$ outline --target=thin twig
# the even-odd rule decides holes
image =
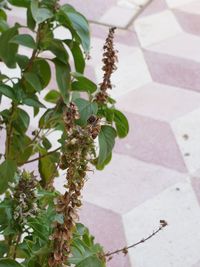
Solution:
[[[61,146],[56,149],[52,151],[50,151],[47,153],[40,156],[27,161],[22,164],[27,164],[32,162],[37,161],[45,157],[54,153],[55,152],[59,151],[61,148]]]
[[[168,225],[166,221],[162,220],[161,219],[159,228],[147,237],[142,239],[139,241],[129,246],[125,246],[124,248],[118,249],[112,252],[109,252],[105,254],[105,257],[110,257],[115,254],[117,254],[121,252],[125,254],[125,255],[127,254],[129,249],[133,248],[145,242],[153,237],[158,233],[165,227]]]

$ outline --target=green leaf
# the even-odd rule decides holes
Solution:
[[[29,144],[31,144],[31,140],[28,136],[16,133],[17,134],[13,134],[12,142],[11,145],[10,154],[12,158],[16,158],[17,164],[19,166],[20,166],[29,159],[32,154],[33,150],[33,146]]]
[[[44,240],[48,240],[49,232],[48,233],[48,228],[45,224],[41,224],[41,222],[36,218],[29,218],[28,223],[28,224],[34,231],[40,239]]]
[[[26,131],[28,127],[30,122],[30,118],[27,112],[22,109],[18,108],[17,108],[14,115],[13,121],[13,125],[15,129],[16,130],[20,133],[22,133],[26,132]]]
[[[83,15],[78,12],[71,6],[67,4],[61,7],[61,12],[63,12],[67,18],[67,20],[69,20],[73,28],[77,34],[81,41],[83,48],[86,52],[88,52],[90,48],[90,41],[89,26],[87,21]]]
[[[73,82],[72,87],[73,90],[78,91],[84,91],[88,92],[92,94],[93,93],[97,90],[97,85],[93,82],[84,76],[80,73],[75,72],[70,74],[75,78],[76,78],[77,82]]]
[[[77,263],[76,267],[103,267],[106,265],[98,258],[95,255],[93,256],[88,257],[83,260],[78,264]]]
[[[24,73],[24,77],[27,82],[33,87],[35,91],[39,92],[43,89],[42,88],[41,82],[39,78],[35,73],[31,72],[26,72],[28,73]]]
[[[99,150],[98,165],[102,166],[108,158],[109,157],[111,153],[115,143],[116,133],[115,129],[113,127],[105,125],[103,125],[99,134]]]
[[[16,163],[12,160],[8,160],[7,158],[0,166],[0,194],[2,194],[7,190],[9,182],[13,182],[15,173],[16,171]]]
[[[105,267],[105,261],[100,259],[99,255],[103,253],[103,249],[99,244],[95,244],[94,241],[94,237],[90,234],[88,230],[84,225],[80,224],[76,224],[76,228],[73,236],[72,249],[72,255],[69,259],[69,264],[73,264],[77,267],[77,266],[82,267]]]
[[[6,241],[2,241],[4,240],[0,241],[0,258],[4,256],[4,254],[7,252],[8,248],[8,244],[7,246]]]
[[[27,13],[26,17],[27,21],[27,26],[33,31],[35,29],[36,23],[32,15],[31,9],[30,6],[27,8]]]
[[[72,40],[66,40],[64,41],[65,43],[69,48],[70,49],[73,56],[74,62],[75,67],[76,71],[83,74],[85,67],[85,61],[84,56],[80,47],[78,43]]]
[[[15,26],[13,27],[2,33],[2,34],[0,37],[0,59],[10,68],[15,68],[16,64],[16,56],[18,48],[18,46],[17,44],[9,43],[12,38],[16,35],[18,34],[18,30],[17,26]]]
[[[26,98],[22,100],[23,104],[25,104],[29,106],[31,106],[37,108],[45,108],[45,106],[39,101],[37,96],[36,95],[32,95],[30,98]]]
[[[21,69],[25,69],[27,67],[29,60],[29,58],[27,56],[18,54],[16,56],[16,61],[19,66]]]
[[[62,117],[62,111],[60,112],[55,109],[48,109],[42,116],[39,121],[39,127],[42,128],[46,129],[49,128],[54,128],[63,122]]]
[[[28,34],[19,34],[21,35],[17,35],[13,37],[10,41],[10,43],[14,43],[20,45],[31,48],[32,49],[36,49],[36,44],[32,36]]]
[[[8,23],[4,20],[0,20],[0,32],[4,32],[8,30],[9,28],[9,27]]]
[[[86,125],[87,123],[88,118],[92,115],[96,115],[97,113],[98,107],[97,103],[92,103],[86,100],[81,98],[78,98],[74,100],[74,101],[77,106],[79,110],[80,115],[80,119],[76,122],[81,125]]]
[[[32,69],[32,73],[33,72],[38,75],[41,81],[42,86],[43,88],[47,87],[48,83],[49,84],[51,77],[51,70],[49,65],[47,61],[41,58],[37,58],[34,62]]]
[[[44,136],[42,140],[42,144],[45,148],[45,149],[49,150],[52,146],[51,142],[45,137]]]
[[[13,99],[11,100],[16,100],[16,97],[12,87],[9,86],[4,84],[0,84],[0,93],[8,97],[9,98]]]
[[[53,104],[57,103],[58,100],[61,96],[59,92],[55,90],[50,90],[52,91],[48,92],[44,99],[46,99],[44,100],[51,103],[55,103]]]
[[[94,162],[93,162],[96,167],[96,169],[102,171],[103,170],[105,166],[109,164],[112,158],[112,153],[110,153],[106,159],[101,165],[99,164],[98,163],[98,159],[95,159]]]
[[[116,127],[117,133],[120,138],[122,138],[126,137],[129,131],[129,124],[127,119],[123,113],[118,110],[114,110],[114,119]]]
[[[50,40],[44,44],[45,46],[45,50],[48,50],[52,52],[59,60],[65,64],[68,64],[68,61],[69,57],[67,51],[62,43],[62,41],[58,39],[54,39]]]
[[[59,90],[60,90],[62,96],[65,103],[67,103],[69,98],[69,92],[71,83],[70,66],[69,64],[65,64],[56,59],[53,60],[53,61],[55,65],[56,71],[56,78]]]
[[[35,21],[40,24],[41,23],[48,19],[53,17],[54,16],[52,12],[49,9],[45,8],[39,8],[39,1],[37,0],[32,0],[31,3],[31,9],[32,15]]]
[[[6,21],[7,20],[7,16],[6,12],[2,9],[0,9],[0,20],[2,20]]]
[[[39,162],[39,170],[42,180],[41,182],[43,187],[45,187],[50,182],[57,176],[58,176],[57,167],[56,169],[56,164],[59,160],[59,153],[56,153],[56,152],[40,159]],[[48,152],[46,151],[46,149],[44,153]],[[43,155],[42,153],[41,155]]]
[[[30,0],[8,0],[9,3],[15,6],[19,7],[23,7],[27,8],[30,4]]]

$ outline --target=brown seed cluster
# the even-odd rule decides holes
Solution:
[[[14,191],[13,198],[15,202],[16,205],[14,211],[14,218],[22,227],[26,222],[27,224],[27,218],[30,217],[34,217],[37,213],[38,209],[36,201],[37,197],[36,199],[35,191],[38,184],[38,182],[35,177],[33,173],[29,173],[25,171],[24,170],[20,176],[19,182]]]
[[[115,63],[117,62],[117,52],[114,48],[114,39],[115,27],[111,27],[113,28],[110,28],[109,33],[104,46],[103,48],[104,52],[103,54],[103,58],[102,63],[103,61],[103,65],[102,69],[104,73],[103,77],[103,81],[100,85],[100,91],[97,93],[96,98],[95,100],[100,103],[106,103],[108,98],[108,94],[107,91],[108,89],[112,89],[111,76],[112,74],[117,68]]]
[[[84,185],[86,174],[88,170],[88,165],[93,154],[95,157],[94,139],[98,134],[100,128],[99,120],[95,116],[91,116],[88,120],[88,125],[81,127],[75,124],[75,120],[79,118],[78,109],[74,103],[70,103],[63,114],[67,136],[67,140],[65,142],[65,147],[61,158],[60,169],[66,169],[66,178],[67,182],[65,186],[66,190],[65,194],[59,197],[57,203],[57,212],[63,215],[64,219],[64,223],[62,224],[57,222],[55,228],[52,238],[54,243],[54,251],[49,260],[50,267],[61,266],[66,263],[70,252],[70,248],[73,234],[78,217],[78,208],[82,205],[81,198],[81,191]]]

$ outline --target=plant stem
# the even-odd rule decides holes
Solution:
[[[49,151],[49,152],[45,154],[35,158],[27,161],[22,164],[27,164],[32,162],[37,161],[45,157],[54,153],[55,152],[59,151],[61,148],[61,146],[55,149],[56,150]]]
[[[5,147],[6,145],[5,158],[7,159],[9,158],[10,150],[12,136],[13,128],[12,121],[13,123],[13,118],[15,114],[15,112],[17,105],[13,102],[12,101],[12,105],[10,118],[8,124],[6,128],[7,133],[6,134],[6,143]]]
[[[145,242],[153,237],[158,233],[165,227],[167,226],[167,222],[166,221],[162,221],[162,222],[157,230],[155,231],[147,237],[142,239],[139,241],[129,246],[125,246],[124,248],[118,249],[112,252],[109,252],[104,255],[106,257],[110,257],[115,254],[117,254],[121,252],[125,254],[125,255],[127,254],[129,249],[133,248]]]
[[[21,238],[21,234],[20,232],[17,236],[16,242],[13,253],[13,259],[16,259],[17,249],[18,246],[20,242]]]

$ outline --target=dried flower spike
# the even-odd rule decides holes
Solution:
[[[103,65],[102,69],[104,73],[103,77],[103,81],[100,85],[100,90],[97,94],[96,97],[96,101],[100,103],[104,103],[107,101],[108,95],[107,91],[108,89],[112,89],[111,76],[112,74],[117,68],[115,63],[117,62],[117,52],[114,48],[114,35],[116,27],[113,27],[109,29],[109,33],[104,46],[103,48],[104,52],[103,54],[103,58],[102,63],[103,61]]]

